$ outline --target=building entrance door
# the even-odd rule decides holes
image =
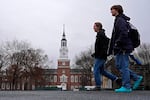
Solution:
[[[67,84],[66,83],[63,83],[61,84],[62,90],[67,90]]]

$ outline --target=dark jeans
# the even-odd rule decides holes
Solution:
[[[114,75],[108,72],[104,69],[105,61],[106,60],[100,59],[95,59],[94,70],[94,76],[97,88],[98,87],[102,86],[101,85],[101,75],[103,75],[107,77],[113,81],[117,79],[118,78]]]
[[[117,69],[121,72],[122,76],[122,86],[126,88],[130,88],[129,89],[131,88],[130,79],[131,77],[134,81],[138,80],[139,76],[129,69],[129,55],[131,54],[127,53],[126,54],[120,53],[122,54],[117,54],[116,57],[115,62],[116,60],[116,65]]]

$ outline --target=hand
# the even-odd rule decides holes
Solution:
[[[94,53],[90,56],[94,58],[95,57],[95,53]]]

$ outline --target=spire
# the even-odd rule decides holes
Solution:
[[[65,24],[63,24],[63,30],[62,41],[68,41],[66,40],[65,29]]]
[[[65,37],[65,24],[63,24],[63,37]]]

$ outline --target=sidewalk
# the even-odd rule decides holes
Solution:
[[[76,91],[78,92],[70,91],[0,91],[0,100],[150,100],[150,91],[135,91],[131,93],[115,93],[114,91],[108,90],[103,90],[101,91]]]

